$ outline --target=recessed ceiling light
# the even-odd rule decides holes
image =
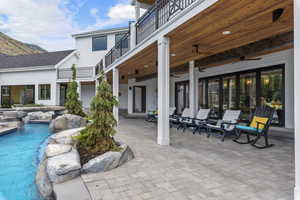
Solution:
[[[231,34],[231,31],[223,31],[222,33],[223,35],[227,35]]]
[[[174,57],[177,55],[174,53],[172,53],[171,56]]]

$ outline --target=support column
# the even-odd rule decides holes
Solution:
[[[196,80],[195,65],[195,61],[190,61],[189,64],[189,107],[194,117],[196,113],[197,112],[196,107]]]
[[[136,22],[140,17],[140,2],[136,1],[135,6],[135,16]]]
[[[79,100],[81,100],[81,85],[80,81],[77,81],[77,86],[78,84],[77,91],[77,92],[79,96]]]
[[[169,89],[170,83],[170,42],[169,38],[165,37],[163,37],[158,40],[158,130],[157,143],[160,145],[169,145],[170,143],[170,137],[169,133],[170,129],[169,124],[169,104],[170,104],[169,100],[170,88]]]
[[[300,73],[300,67],[299,69],[300,63],[300,3],[298,0],[294,0],[294,104],[295,136],[294,138],[295,142],[295,181],[294,196],[294,200],[300,200],[300,122],[300,92],[299,94],[300,88],[300,79],[297,77]]]
[[[35,98],[35,102],[34,102],[36,105],[39,100],[39,91],[40,93],[39,89],[39,85],[37,84],[35,84],[34,94]]]
[[[119,100],[119,72],[117,68],[114,68],[113,71],[113,94],[116,98],[118,102]],[[114,106],[113,111],[114,116],[117,122],[118,125],[119,122],[119,110],[118,106]]]
[[[128,114],[132,114],[133,112],[133,84],[135,83],[135,79],[129,79],[128,82]]]
[[[136,38],[136,23],[131,23],[130,32],[130,49],[131,49],[135,48],[137,39]]]
[[[97,95],[98,85],[99,87],[99,80],[97,78],[95,81],[95,95]]]

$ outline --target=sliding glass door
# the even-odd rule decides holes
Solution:
[[[261,72],[261,96],[260,100],[261,105],[267,105],[274,108],[276,111],[274,115],[274,119],[273,123],[280,125],[284,125],[284,88],[283,69],[274,69],[276,70],[272,70]]]
[[[246,122],[250,120],[251,115],[257,106],[263,105],[267,105],[275,109],[274,119],[272,123],[280,126],[284,126],[284,73],[284,65],[279,65],[277,66],[262,68],[250,71],[240,72],[212,77],[201,79],[199,81],[199,96],[198,100],[199,108],[211,108],[212,110],[211,118],[221,118],[225,110],[230,109],[240,109],[242,112],[241,120]]]
[[[248,121],[250,119],[252,111],[255,110],[256,106],[256,93],[257,95],[256,86],[256,73],[254,72],[250,73],[242,74],[241,73],[240,78],[239,103],[239,107],[242,112],[242,120]]]
[[[211,117],[214,118],[219,118],[220,116],[220,79],[211,79],[209,80],[208,81],[208,101],[208,107],[212,109],[211,113]]]
[[[177,114],[181,114],[184,109],[189,107],[189,81],[182,81],[184,82],[179,82],[175,83],[175,102],[176,110]]]

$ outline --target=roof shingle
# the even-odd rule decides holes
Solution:
[[[44,53],[32,54],[28,55],[10,56],[0,56],[0,69],[21,68],[29,67],[42,66],[56,65],[58,63],[67,56],[75,50],[65,50],[67,51],[48,52]]]

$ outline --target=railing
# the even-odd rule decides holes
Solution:
[[[114,61],[122,56],[130,50],[130,32],[131,31],[127,32],[113,48],[106,54],[105,59],[105,66],[107,66],[111,65]]]
[[[163,25],[167,23],[171,18],[180,12],[188,7],[195,2],[201,0],[156,0],[155,4],[150,8],[148,10],[137,22],[136,25],[136,35],[137,33],[136,43],[138,44],[142,41],[152,33]]]
[[[150,7],[147,11],[136,23],[136,44],[138,44],[155,31],[165,24],[173,17],[180,12],[188,7],[192,4],[197,1],[205,1],[203,0],[156,0],[152,7]],[[105,67],[107,67],[113,63],[117,59],[121,57],[130,50],[130,29],[129,32],[106,54],[105,59]]]
[[[76,68],[76,78],[80,79],[89,78],[93,78],[94,76],[94,67],[82,67],[80,68]],[[57,75],[57,79],[61,80],[62,79],[72,79],[72,69],[68,68],[64,69],[58,69]]]

